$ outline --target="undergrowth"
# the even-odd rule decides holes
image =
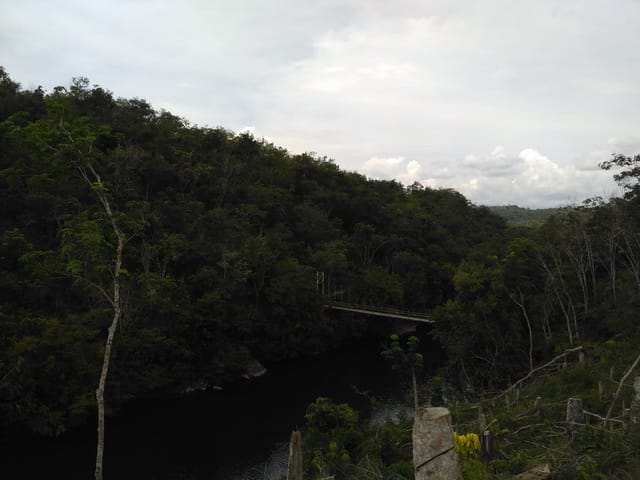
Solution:
[[[625,385],[613,411],[610,427],[605,428],[603,420],[614,396],[619,380],[637,352],[631,342],[610,341],[603,344],[584,345],[581,356],[576,352],[539,373],[509,392],[449,407],[460,447],[463,476],[464,480],[496,480],[509,479],[532,468],[548,466],[551,480],[640,479],[640,455],[627,438],[622,421],[623,405],[629,406],[633,393],[632,385]],[[305,429],[303,433],[305,449],[305,478],[365,479],[398,480],[413,478],[412,453],[412,420],[409,416],[376,423],[360,418],[357,412],[347,405],[336,405],[328,399],[320,398],[307,411]],[[580,398],[585,417],[574,424],[567,423],[567,402],[569,398]],[[484,455],[475,442],[485,429],[491,433],[493,447],[489,455]]]

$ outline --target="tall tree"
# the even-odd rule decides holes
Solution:
[[[101,215],[95,215],[88,211],[87,216],[71,223],[62,231],[63,251],[68,254],[67,273],[80,282],[87,284],[101,294],[112,308],[112,317],[105,342],[102,366],[96,393],[98,417],[98,431],[95,473],[96,480],[103,479],[105,395],[105,389],[111,358],[115,333],[122,315],[121,296],[123,266],[123,251],[128,239],[122,228],[123,216],[113,209],[108,186],[98,172],[100,159],[106,155],[97,145],[99,140],[109,134],[109,128],[96,125],[88,118],[76,116],[71,103],[86,94],[86,81],[75,81],[70,93],[59,86],[46,100],[48,111],[46,117],[28,126],[27,138],[42,150],[49,153],[47,157],[55,162],[54,169],[72,167],[97,200]],[[100,259],[102,263],[94,265],[81,261],[76,254],[80,250],[85,250],[92,260]],[[110,281],[106,283],[102,275],[95,275],[99,271],[109,271]],[[112,251],[103,257],[96,251],[105,249]],[[104,227],[110,229],[111,235],[105,234]]]

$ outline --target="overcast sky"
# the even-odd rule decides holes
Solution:
[[[640,1],[636,0],[225,0],[20,0],[0,0],[0,65],[25,88],[67,86],[73,76],[84,76],[120,97],[139,97],[201,126],[221,126],[236,132],[247,130],[295,153],[308,151],[334,159],[344,170],[355,170],[369,177],[457,189],[478,205],[514,204],[530,207],[547,207],[579,203],[589,196],[618,194],[609,172],[601,172],[596,165],[615,153],[640,154]]]

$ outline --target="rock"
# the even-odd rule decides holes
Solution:
[[[520,480],[544,480],[550,477],[551,473],[550,468],[548,464],[544,464],[535,467],[525,472],[518,474],[513,478]]]
[[[267,373],[267,369],[256,359],[251,359],[248,363],[245,368],[246,373],[242,376],[247,379],[260,377]]]
[[[209,386],[209,384],[202,380],[201,380],[192,384],[185,388],[183,392],[187,394],[188,394],[201,391],[206,391]]]

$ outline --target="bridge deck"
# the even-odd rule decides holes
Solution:
[[[415,312],[406,310],[397,309],[354,304],[343,302],[333,301],[326,306],[329,308],[337,310],[347,311],[369,315],[401,319],[425,323],[434,323],[426,313]]]

